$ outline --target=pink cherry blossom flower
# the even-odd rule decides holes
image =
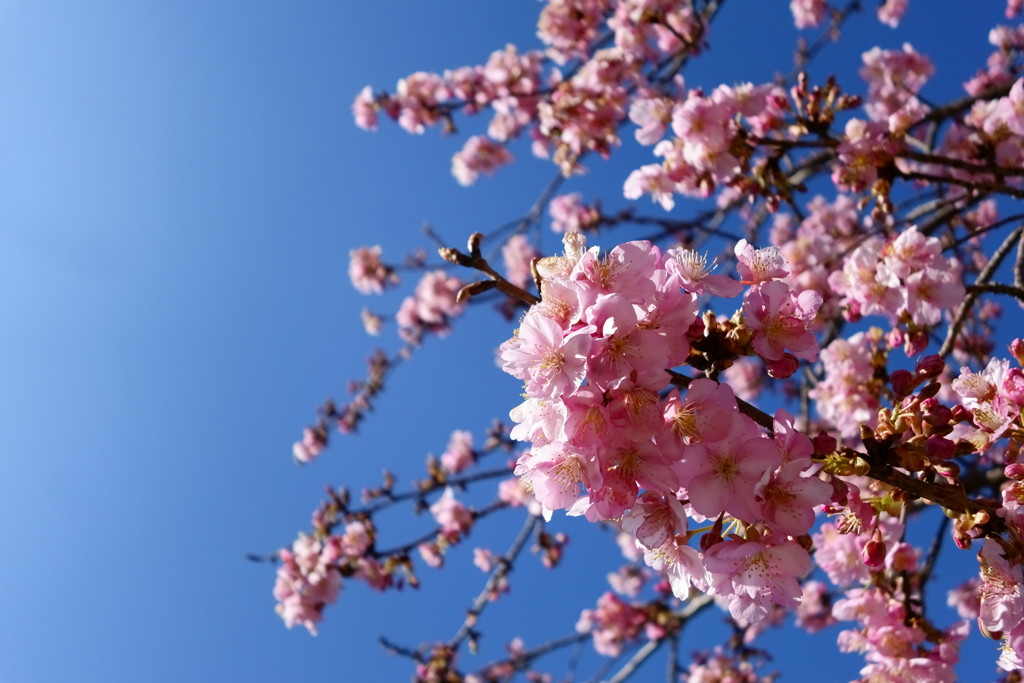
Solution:
[[[516,234],[508,239],[502,248],[502,254],[505,267],[506,279],[517,286],[525,289],[532,282],[531,261],[540,255],[523,234]]]
[[[623,516],[621,524],[623,531],[633,534],[644,547],[653,550],[665,544],[677,533],[685,533],[687,529],[687,518],[682,505],[674,495],[663,496],[651,491],[645,491],[637,500],[630,511]]]
[[[371,247],[361,247],[350,251],[349,276],[354,287],[363,294],[380,294],[387,285],[397,284],[397,278],[392,269],[381,261],[380,256],[382,252],[382,248],[378,245]]]
[[[813,535],[815,550],[815,561],[828,576],[830,581],[837,586],[844,587],[854,584],[866,583],[871,575],[861,559],[860,552],[865,541],[855,534],[842,534],[833,522],[823,523],[818,532]]]
[[[579,193],[573,193],[557,196],[551,200],[548,209],[551,219],[551,229],[556,233],[581,232],[595,227],[601,221],[600,204],[588,205],[583,202],[582,197]]]
[[[527,394],[532,397],[543,398],[555,398],[565,393],[570,393],[582,383],[586,369],[585,365],[592,341],[588,327],[564,335],[561,326],[551,319],[531,310],[523,319],[516,336],[501,347],[500,354],[503,369],[526,383]]]
[[[457,539],[469,531],[473,523],[474,515],[468,508],[456,499],[452,487],[447,487],[444,493],[430,508],[430,512],[440,527],[443,534],[452,538]]]
[[[684,453],[682,482],[694,511],[707,518],[715,518],[724,511],[743,521],[754,522],[762,516],[759,504],[755,500],[754,492],[765,471],[773,469],[781,462],[781,455],[774,441],[765,437],[747,416],[737,413],[730,415],[730,429],[725,437],[717,441],[688,446]]]
[[[661,452],[652,442],[636,440],[627,434],[618,433],[613,435],[612,440],[598,451],[598,469],[600,473],[600,484],[588,486],[588,491],[596,512],[608,519],[617,518],[634,505],[640,489],[645,488],[661,493],[666,492],[673,493],[679,485],[674,463]]]
[[[717,441],[726,437],[732,427],[732,415],[738,412],[736,401],[731,388],[726,384],[721,384],[701,377],[691,382],[685,393],[685,397],[681,396],[678,389],[671,390],[664,402],[664,417],[668,433],[673,437],[676,445]],[[663,445],[668,448],[669,442]]]
[[[513,158],[511,154],[503,144],[496,142],[485,136],[476,135],[469,138],[462,149],[452,157],[452,174],[461,185],[466,186],[474,184],[481,174],[491,175],[501,166],[512,162]]]
[[[469,431],[457,430],[452,432],[446,449],[440,458],[441,465],[449,472],[454,474],[463,471],[472,465],[476,457],[472,447],[472,435]]]
[[[828,10],[828,5],[827,0],[790,0],[790,8],[794,18],[794,23],[797,29],[812,28],[820,26]]]
[[[1024,621],[1024,597],[1022,593],[1024,582],[1024,573],[1019,565],[1012,565],[1005,559],[1003,549],[995,541],[987,540],[983,544],[978,556],[981,570],[980,603],[979,623],[991,632],[1008,631]]]
[[[727,540],[712,546],[704,553],[704,563],[711,574],[714,592],[728,596],[730,613],[736,618],[755,623],[767,616],[774,605],[795,606],[803,593],[797,581],[811,570],[811,560],[806,550],[794,541],[786,540],[774,545],[766,541]]]
[[[792,461],[772,472],[765,472],[761,480],[755,488],[755,496],[760,506],[765,521],[773,531],[786,535],[795,536],[806,534],[814,523],[815,513],[814,508],[828,502],[832,492],[832,486],[816,477],[804,475],[808,464],[800,461]]]
[[[666,263],[667,271],[677,276],[682,286],[685,290],[699,295],[704,293],[731,298],[743,291],[744,287],[741,283],[727,276],[713,273],[717,265],[717,259],[708,265],[706,254],[701,254],[694,250],[678,248],[674,248],[667,251],[669,258]]]
[[[596,476],[595,467],[581,451],[572,449],[559,441],[533,448],[530,452],[525,453],[518,459],[514,473],[523,480],[546,511],[568,508],[580,497],[582,485],[595,481]]]
[[[897,28],[908,7],[909,0],[885,0],[877,9],[877,16],[880,21],[892,28]]]
[[[789,273],[785,260],[777,247],[769,247],[757,249],[748,243],[745,239],[741,239],[734,248],[737,259],[737,269],[744,284],[756,284],[786,277]]]
[[[688,600],[692,590],[708,591],[710,578],[700,553],[695,549],[687,545],[677,537],[671,539],[664,544],[654,549],[644,549],[643,559],[648,566],[667,577],[673,594],[681,600]]]
[[[754,332],[751,344],[758,355],[767,360],[782,360],[786,349],[795,357],[810,361],[816,360],[819,349],[818,342],[808,330],[822,301],[820,294],[811,290],[802,291],[796,296],[782,281],[770,281],[751,288],[744,299],[743,310],[745,322]]]
[[[352,108],[356,124],[360,128],[371,131],[376,130],[378,122],[377,107],[373,91],[370,86],[366,86],[360,92],[353,103]]]
[[[636,639],[642,631],[647,618],[644,610],[630,605],[622,601],[610,592],[606,592],[599,599],[595,610],[584,609],[575,627],[578,633],[592,633],[595,650],[604,656],[615,657],[621,654],[623,646],[628,642]]]

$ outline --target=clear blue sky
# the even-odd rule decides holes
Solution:
[[[456,571],[423,571],[424,591],[378,595],[353,584],[330,610],[318,638],[285,629],[273,610],[273,567],[246,563],[244,552],[269,552],[292,541],[321,497],[324,484],[373,485],[385,465],[415,477],[427,452],[441,453],[452,428],[481,431],[516,402],[520,388],[493,367],[492,352],[512,328],[483,309],[459,323],[458,336],[428,343],[415,363],[401,370],[360,436],[341,440],[313,467],[293,467],[289,449],[323,397],[342,394],[375,344],[359,328],[359,309],[395,310],[397,297],[369,301],[352,293],[345,275],[349,248],[378,242],[392,258],[426,242],[417,231],[428,220],[453,243],[524,214],[553,171],[518,148],[519,164],[469,190],[458,187],[448,169],[462,138],[411,137],[390,125],[374,136],[355,129],[348,109],[364,84],[387,89],[407,73],[478,63],[507,42],[533,47],[537,2],[198,2],[8,0],[0,5],[0,372],[0,599],[0,681],[408,680],[408,664],[388,657],[374,643],[380,633],[407,644],[450,638],[483,577],[470,563],[474,544],[503,550],[516,523],[496,523],[506,534],[490,537],[483,528],[450,560]],[[564,634],[605,586],[600,563],[615,566],[605,537],[593,537],[579,520],[560,520],[555,525],[573,536],[566,567],[552,575],[526,566],[513,576],[515,596],[495,609],[499,624],[487,630],[492,656],[504,636]],[[710,86],[741,79],[764,80],[788,64],[794,34],[785,2],[728,2],[724,20],[739,28],[719,37],[690,80]],[[915,0],[907,17],[916,49],[933,54],[938,67],[936,98],[949,95],[985,59],[987,29],[1002,13],[1002,2],[936,4],[962,7],[953,23]],[[868,46],[899,47],[895,34],[862,16],[843,51],[848,82]],[[629,165],[599,165],[565,189],[617,197]],[[838,660],[835,680],[848,680],[863,663],[852,655]],[[991,646],[978,662],[988,673],[996,653]],[[801,654],[783,647],[778,668]],[[823,680],[788,671],[785,680]],[[382,342],[396,348],[391,327]],[[813,646],[831,648],[829,635]]]

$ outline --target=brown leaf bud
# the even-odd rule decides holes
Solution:
[[[456,300],[461,303],[476,295],[492,290],[497,286],[497,282],[493,280],[483,280],[468,284],[461,288],[457,294]]]

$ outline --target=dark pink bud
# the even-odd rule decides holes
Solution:
[[[953,421],[958,423],[972,420],[972,412],[960,404],[956,404],[951,409]]]
[[[1024,479],[1024,464],[1020,463],[1014,463],[1006,466],[1004,469],[1004,473],[1007,478],[1017,480]]]
[[[860,304],[857,302],[850,302],[847,308],[843,310],[843,315],[846,320],[852,323],[858,322],[862,317],[860,310]]]
[[[918,382],[914,375],[908,371],[903,369],[899,369],[892,372],[889,379],[890,383],[895,394],[901,398],[908,396],[912,393]]]
[[[945,364],[941,357],[936,354],[932,354],[923,358],[917,363],[915,371],[919,376],[925,379],[930,379],[939,376],[945,367]]]
[[[940,460],[949,460],[956,456],[956,446],[954,442],[940,436],[929,436],[926,442],[926,447],[929,457]]]
[[[928,398],[921,402],[920,407],[922,415],[924,421],[933,426],[941,426],[949,423],[952,418],[952,411],[946,406],[942,404],[935,398]]]
[[[785,353],[781,359],[777,360],[766,360],[766,367],[768,375],[776,379],[784,379],[793,375],[799,367],[799,363],[797,359],[789,353]]]
[[[824,432],[820,432],[812,439],[815,455],[824,455],[834,452],[837,446],[837,442],[835,438]]]
[[[1019,365],[1024,366],[1024,340],[1017,338],[1009,345],[1010,352],[1017,361]]]
[[[918,331],[908,334],[904,346],[904,350],[907,356],[910,357],[918,355],[928,346],[929,340],[928,336],[922,331]]]
[[[887,550],[884,541],[881,536],[880,532],[876,529],[871,539],[865,545],[861,552],[861,557],[864,564],[873,569],[881,568],[884,564]]]

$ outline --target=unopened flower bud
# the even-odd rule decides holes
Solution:
[[[922,352],[928,346],[929,340],[928,335],[922,331],[916,331],[908,334],[904,346],[904,350],[907,356],[915,356]]]
[[[921,378],[930,379],[939,376],[945,367],[945,363],[940,356],[936,354],[932,354],[921,359],[916,366],[915,371]]]
[[[814,454],[819,456],[828,454],[834,452],[837,446],[837,442],[835,438],[822,431],[817,434],[812,440],[814,448]]]
[[[1013,401],[1019,406],[1024,407],[1024,376],[1020,368],[1012,368],[1004,380],[1001,388],[1006,397]]]
[[[937,395],[941,388],[940,382],[935,381],[931,381],[922,388],[918,393],[919,398],[924,399],[932,398]]]
[[[904,369],[899,369],[892,372],[889,378],[889,381],[895,394],[902,398],[910,395],[916,386],[918,381],[914,374]]]
[[[934,460],[948,460],[956,457],[956,447],[954,442],[940,436],[931,436],[927,438],[926,445],[928,457]]]
[[[1013,463],[1008,465],[1004,469],[1004,473],[1007,478],[1017,480],[1024,480],[1024,463]]]
[[[880,532],[876,529],[870,540],[865,545],[861,552],[861,558],[865,565],[873,569],[881,568],[884,564],[887,550],[883,539]]]
[[[769,376],[776,379],[784,379],[793,375],[799,367],[799,362],[791,353],[785,353],[781,359],[777,360],[767,360],[765,364]]]
[[[939,475],[944,477],[952,482],[960,477],[961,470],[958,464],[953,460],[948,460],[943,462],[934,464],[934,469]]]
[[[1019,365],[1024,366],[1024,341],[1020,338],[1015,338],[1009,346],[1010,352],[1017,361]]]
[[[930,425],[937,426],[948,424],[952,418],[952,411],[946,406],[940,403],[934,398],[928,398],[920,403],[920,408],[923,420]]]
[[[887,345],[892,349],[900,347],[903,343],[905,338],[902,330],[898,328],[894,328],[885,335]]]

